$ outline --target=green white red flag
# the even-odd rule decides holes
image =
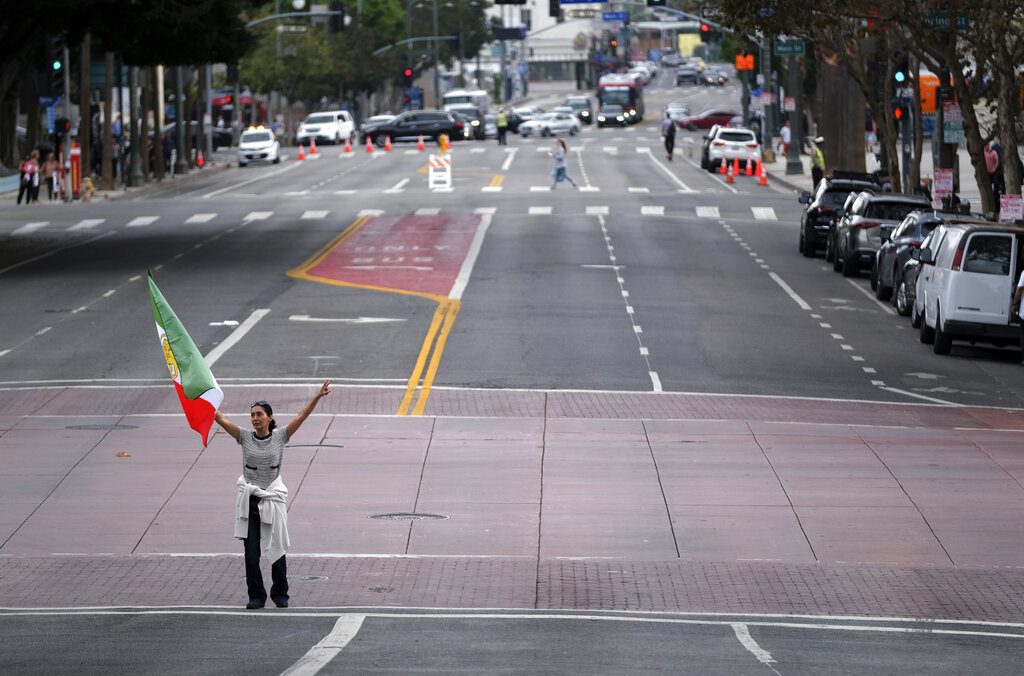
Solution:
[[[223,400],[223,392],[198,349],[156,285],[150,272],[148,279],[155,322],[164,357],[189,426],[201,435],[205,447],[208,442],[208,435],[214,421],[216,412]]]

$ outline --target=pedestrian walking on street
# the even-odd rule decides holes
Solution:
[[[554,143],[554,148],[550,155],[554,158],[554,163],[552,171],[553,181],[551,188],[553,190],[560,181],[567,180],[571,183],[573,187],[578,189],[578,186],[572,178],[567,174],[567,163],[566,159],[568,151],[566,143],[561,139],[556,139]]]
[[[791,125],[789,120],[786,120],[785,124],[780,130],[780,142],[779,146],[784,158],[789,156],[791,140]]]
[[[814,139],[814,147],[812,151],[811,162],[811,168],[813,189],[817,188],[818,184],[823,178],[825,170],[825,161],[822,148],[825,140],[820,136]]]
[[[499,145],[507,145],[508,116],[503,107],[496,113],[497,141]]]
[[[270,596],[277,607],[288,607],[288,585],[285,553],[289,544],[286,507],[287,489],[280,476],[284,448],[323,397],[330,393],[331,380],[325,380],[318,392],[283,430],[278,429],[271,405],[264,400],[253,402],[250,408],[250,419],[253,429],[243,431],[218,411],[214,420],[242,447],[243,471],[237,482],[235,537],[243,540],[248,598],[247,609],[259,609],[265,606],[267,595],[260,567],[261,550],[266,550],[271,563],[272,581]]]
[[[667,160],[671,161],[673,155],[675,139],[675,129],[676,125],[674,119],[673,121],[668,112],[666,112],[662,125],[662,132],[666,153]]]

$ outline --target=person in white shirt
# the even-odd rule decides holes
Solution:
[[[318,392],[283,430],[278,428],[270,404],[264,400],[253,402],[250,407],[250,419],[253,429],[244,431],[230,421],[218,409],[215,420],[242,448],[243,471],[237,482],[236,518],[235,537],[244,541],[246,577],[249,599],[246,609],[264,608],[267,596],[259,563],[261,549],[267,550],[272,566],[272,586],[269,595],[278,607],[288,607],[288,586],[285,551],[289,545],[286,508],[287,489],[280,477],[280,472],[285,444],[298,430],[314,409],[319,400],[330,393],[331,380],[325,380]]]
[[[784,157],[788,157],[791,141],[791,126],[788,119],[780,131],[780,141],[779,148],[782,152]]]

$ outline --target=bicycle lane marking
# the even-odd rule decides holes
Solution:
[[[408,381],[397,415],[422,415],[442,358],[445,345],[461,307],[461,298],[491,220],[491,212],[469,215],[442,215],[362,216],[308,260],[287,273],[292,277],[315,282],[416,296],[434,301],[437,305]]]

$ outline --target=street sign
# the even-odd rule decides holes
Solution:
[[[953,193],[953,169],[935,168],[934,173],[934,179],[932,189],[933,207],[937,209],[942,208],[942,198]]]
[[[602,20],[611,22],[616,21],[628,21],[629,17],[629,13],[624,11],[620,12],[616,11],[617,12],[602,12]]]
[[[777,40],[774,44],[774,54],[777,56],[800,56],[805,54],[805,42],[802,40],[793,40],[785,41]]]
[[[1022,195],[1004,194],[1000,196],[1000,206],[999,221],[1005,223],[1011,223],[1024,219],[1024,202],[1022,202]]]
[[[754,70],[754,55],[735,55],[735,67],[737,71],[750,71]]]
[[[965,143],[965,137],[963,125],[962,114],[959,103],[955,102],[943,102],[943,143]]]
[[[789,112],[794,112],[796,109],[796,102],[795,97],[785,96],[783,101],[783,107],[784,111]]]
[[[924,23],[930,27],[936,29],[947,29],[950,25],[950,18],[948,10],[942,10],[928,15],[924,19]],[[954,28],[958,31],[966,30],[970,26],[970,21],[967,15],[957,13],[955,20],[956,24]]]
[[[719,22],[722,16],[721,11],[719,8],[711,6],[706,6],[702,5],[700,11],[701,18],[715,22]]]

